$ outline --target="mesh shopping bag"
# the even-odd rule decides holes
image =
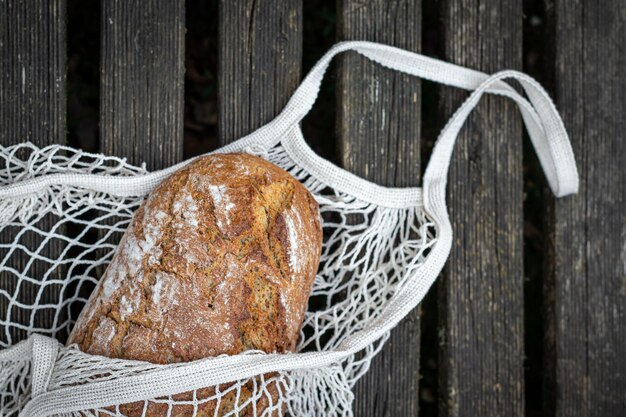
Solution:
[[[539,84],[523,73],[507,71],[489,75],[384,45],[366,42],[343,42],[333,47],[312,69],[278,117],[255,132],[214,152],[247,152],[257,154],[291,173],[313,194],[320,206],[324,238],[321,261],[311,295],[315,302],[305,316],[296,353],[276,354],[255,351],[166,365],[89,355],[62,343],[114,253],[115,248],[141,201],[158,183],[190,161],[154,173],[128,164],[124,160],[61,146],[39,148],[28,143],[0,148],[3,165],[0,174],[0,415],[46,416],[51,415],[153,415],[276,416],[351,416],[354,383],[367,371],[371,360],[382,347],[392,328],[420,302],[444,266],[453,240],[445,202],[446,178],[454,143],[468,115],[486,92],[507,97],[516,102],[551,188],[558,197],[577,192],[578,176],[569,140],[554,105]],[[315,102],[326,67],[336,54],[351,49],[388,68],[471,91],[469,97],[446,124],[436,144],[421,187],[407,188],[383,187],[353,175],[316,155],[305,142],[298,124]],[[523,96],[504,80],[516,79],[526,94]],[[25,288],[37,297],[24,298]]]

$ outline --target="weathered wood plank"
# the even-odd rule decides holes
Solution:
[[[553,363],[552,374],[548,376],[547,403],[555,408],[550,415],[563,416],[611,416],[626,415],[626,273],[625,269],[626,213],[626,182],[624,133],[626,129],[626,81],[622,75],[626,64],[626,3],[579,0],[559,0],[554,3],[555,75],[555,99],[571,138],[581,178],[579,195],[555,201],[551,221],[551,241],[552,247],[551,276],[547,286],[548,312],[551,312],[547,350]]]
[[[7,145],[29,141],[40,147],[55,143],[65,144],[66,110],[66,0],[59,0],[42,2],[21,0],[1,0],[0,8],[0,144]],[[51,327],[54,316],[53,309],[42,310],[36,315],[32,309],[22,309],[12,305],[10,321],[28,325],[34,316],[34,326],[47,329]],[[15,276],[7,272],[0,277],[0,287],[17,295],[16,300],[31,306],[42,286],[23,283],[17,291]],[[26,331],[0,326],[0,341],[7,343],[9,333],[13,344],[26,337]],[[37,250],[43,239],[37,233],[25,233],[20,242],[31,250]],[[57,240],[46,245],[39,253],[43,256],[54,260],[61,249],[61,243]],[[50,262],[33,262],[28,272],[28,276],[41,278],[50,266]],[[21,256],[11,265],[21,272],[32,258],[22,251]],[[3,321],[10,301],[0,295],[0,313]],[[48,230],[52,224],[50,218],[45,217],[36,225],[43,230]],[[51,303],[53,295],[48,291],[43,291],[41,301]],[[57,269],[52,277],[61,279],[61,269]],[[2,242],[10,241],[13,237],[3,236]]]
[[[229,0],[221,0],[219,7],[219,57],[218,80],[218,130],[221,144],[229,143],[265,124],[279,113],[300,81],[302,50],[302,1],[294,0],[283,1],[275,0],[264,1],[250,0],[239,1]]]
[[[449,209],[455,234],[453,246],[443,279],[440,283],[440,314],[444,336],[442,352],[440,358],[440,416],[524,416],[523,331],[522,152],[522,137],[520,120],[514,105],[502,98],[486,97],[469,119],[458,140],[449,178]],[[452,62],[489,72],[507,68],[520,68],[522,64],[522,1],[447,0],[442,3],[443,27],[443,58]],[[443,89],[441,99],[444,114],[449,115],[460,105],[467,93]]]
[[[42,2],[22,0],[2,0],[0,4],[0,57],[2,65],[0,91],[0,118],[2,125],[0,132],[0,141],[4,145],[26,141],[30,141],[39,145],[46,145],[54,143],[65,143],[65,85],[66,5],[65,1]]]
[[[339,159],[344,167],[362,177],[387,186],[414,186],[420,183],[421,85],[419,79],[383,68],[351,52],[341,58],[338,82],[338,129],[340,149]],[[373,360],[369,372],[356,384],[354,410],[356,416],[417,416],[419,401],[419,372],[420,332],[419,311],[415,310],[392,331],[390,339],[378,357]],[[382,42],[417,52],[421,50],[421,1],[396,0],[392,1],[376,0],[368,1],[344,0],[338,2],[338,36],[340,40],[358,39]]]
[[[104,153],[127,157],[131,163],[146,162],[149,170],[168,166],[182,159],[184,60],[184,2],[161,0],[102,0],[101,42],[100,129],[100,148]]]

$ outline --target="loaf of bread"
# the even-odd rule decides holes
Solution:
[[[246,154],[216,154],[199,158],[165,180],[151,193],[135,214],[111,262],[80,316],[67,342],[76,345],[84,352],[112,357],[147,361],[162,364],[189,361],[222,354],[234,354],[253,349],[269,352],[287,352],[295,349],[320,257],[322,241],[319,208],[314,198],[302,184],[285,171],[261,158]]]

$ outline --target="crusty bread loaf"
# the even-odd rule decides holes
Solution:
[[[318,205],[308,190],[287,172],[260,158],[246,154],[216,154],[199,158],[161,183],[138,209],[111,262],[79,318],[69,338],[68,344],[76,343],[83,352],[118,358],[142,360],[160,364],[189,361],[221,354],[235,354],[252,348],[272,352],[294,351],[320,258],[322,237]]]

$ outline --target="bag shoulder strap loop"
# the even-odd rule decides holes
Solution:
[[[519,100],[519,96],[510,96],[518,105],[531,140],[552,191],[558,197],[576,193],[579,186],[579,179],[572,148],[563,123],[553,103],[544,89],[531,76],[515,71],[502,71],[491,76],[480,85],[457,110],[442,131],[436,143],[424,177],[424,199],[426,207],[431,211],[441,212],[445,207],[445,190],[448,171],[456,138],[470,113],[476,106],[485,92],[489,92],[490,86],[501,83],[503,79],[515,79],[521,84],[530,101],[532,109],[528,108],[529,103],[525,100]],[[535,114],[539,120],[534,120]]]
[[[336,44],[318,61],[303,80],[279,115],[267,124],[241,139],[254,138],[255,142],[267,145],[272,145],[293,126],[301,121],[315,103],[325,73],[332,59],[340,53],[352,50],[385,67],[443,84],[468,90],[473,90],[477,88],[488,78],[487,74],[429,57],[387,45],[364,41],[344,41]],[[497,82],[490,85],[487,91],[493,94],[521,97],[512,87],[503,82]],[[536,119],[536,115],[531,116]]]
[[[504,71],[491,76],[484,73],[390,46],[366,41],[347,41],[336,44],[314,66],[294,93],[281,113],[271,122],[244,138],[270,146],[283,139],[287,131],[301,121],[315,103],[323,77],[332,59],[339,53],[352,50],[385,67],[443,84],[472,91],[473,93],[452,118],[440,135],[424,179],[424,188],[432,188],[433,184],[441,182],[445,188],[445,180],[455,139],[466,118],[485,92],[509,97],[517,103],[530,136],[552,189],[558,197],[576,192],[578,185],[578,176],[572,151],[566,131],[554,105],[545,91],[535,80],[525,74],[514,71]],[[517,79],[522,85],[529,100],[523,97],[511,86],[502,80],[508,78]]]

